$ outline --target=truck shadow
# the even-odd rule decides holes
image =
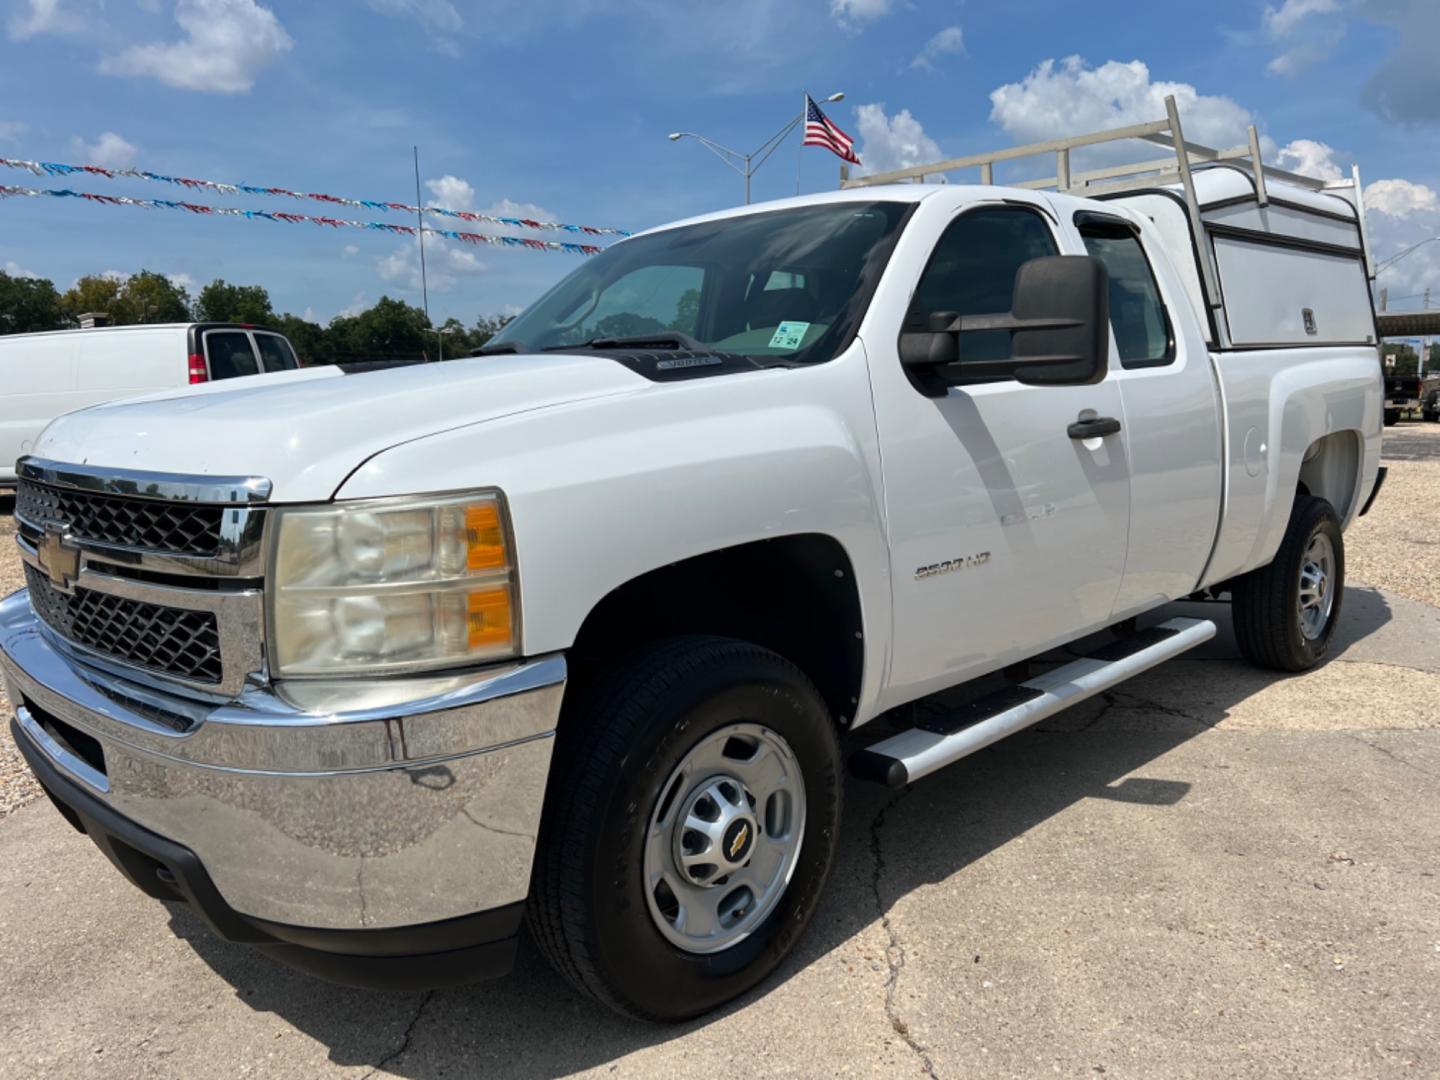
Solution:
[[[523,939],[516,969],[506,981],[427,993],[385,994],[331,986],[282,967],[254,950],[218,941],[187,908],[171,908],[172,927],[251,1009],[274,1013],[326,1047],[331,1061],[341,1066],[372,1066],[415,1079],[496,1071],[508,1076],[552,1076],[602,1064],[724,1021],[783,991],[784,984],[867,930],[901,898],[926,885],[947,879],[1084,799],[1104,799],[1153,808],[1160,816],[1187,796],[1198,779],[1177,774],[1162,758],[1172,750],[1224,721],[1233,706],[1284,676],[1252,669],[1237,658],[1226,604],[1186,605],[1168,607],[1158,616],[1201,615],[1215,619],[1219,633],[1208,645],[956,764],[900,792],[851,781],[837,859],[824,900],[796,953],[760,988],[715,1014],[685,1024],[658,1026],[625,1021],[582,997],[551,971],[530,942]],[[1348,588],[1334,655],[1356,654],[1392,620],[1390,606],[1375,589]],[[883,965],[874,990],[883,995]]]

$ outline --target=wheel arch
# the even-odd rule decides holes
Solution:
[[[865,628],[860,593],[851,558],[842,543],[826,533],[804,533],[753,541],[704,553],[646,572],[614,588],[592,607],[580,626],[569,654],[572,686],[583,687],[589,675],[603,671],[609,663],[642,644],[666,637],[700,633],[736,638],[766,647],[794,663],[815,683],[837,723],[844,727],[853,721],[862,688],[865,660]]]

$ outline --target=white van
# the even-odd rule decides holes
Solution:
[[[92,405],[169,387],[298,368],[296,354],[284,335],[254,326],[217,323],[175,323],[56,331],[0,336],[0,489],[16,486],[15,461],[26,453],[45,426],[57,416]]]

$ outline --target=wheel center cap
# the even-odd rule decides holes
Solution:
[[[725,860],[734,865],[743,864],[753,845],[755,830],[753,823],[748,817],[740,817],[735,819],[725,831],[722,842],[722,854]]]

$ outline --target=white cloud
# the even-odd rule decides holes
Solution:
[[[1274,57],[1267,65],[1267,70],[1274,74],[1290,77],[1297,75],[1330,56],[1344,36],[1343,29],[1298,44]]]
[[[415,22],[428,33],[432,45],[437,51],[457,57],[461,51],[452,37],[463,29],[464,22],[463,17],[450,0],[367,0],[368,6],[373,10],[383,15],[398,17]]]
[[[458,210],[470,210],[474,209],[475,191],[472,185],[461,178],[448,174],[440,178],[426,181],[426,186],[434,196],[438,205],[444,208]]]
[[[7,22],[7,31],[11,40],[20,41],[42,34],[78,34],[88,29],[91,24],[90,18],[78,11],[68,2],[63,3],[59,0],[27,0],[16,7],[20,10]]]
[[[883,103],[860,105],[856,110],[860,140],[859,154],[865,172],[884,172],[939,160],[943,156],[938,145],[926,135],[920,122],[904,109],[892,117],[886,115]]]
[[[889,13],[892,7],[893,0],[830,0],[830,10],[832,15],[844,25],[853,25],[877,19]]]
[[[342,257],[347,258],[352,258],[361,252],[359,246],[352,243],[350,244],[345,244],[342,249]]]
[[[1202,94],[1188,83],[1153,80],[1147,65],[1138,59],[1127,62],[1109,61],[1092,69],[1077,55],[1058,61],[1045,59],[1021,81],[1004,85],[991,92],[991,119],[1021,144],[1161,119],[1166,116],[1165,97],[1175,96],[1186,138],[1192,142],[1218,147],[1243,143],[1252,114],[1229,97]]]
[[[935,61],[946,54],[962,54],[965,50],[963,32],[961,26],[950,26],[939,31],[930,38],[911,62],[909,68],[933,69]]]
[[[480,258],[480,246],[428,235],[425,240],[426,272],[430,292],[445,292],[454,289],[461,278],[487,272],[490,266]],[[418,293],[422,284],[417,243],[411,239],[399,243],[389,254],[376,259],[376,270],[382,280]],[[474,188],[460,177],[447,176],[428,184],[447,209],[474,209]],[[551,211],[537,204],[503,198],[477,210],[488,215],[546,221],[558,220]],[[533,230],[489,223],[472,224],[462,221],[446,223],[458,231],[471,231],[497,235],[535,236]],[[442,201],[445,194],[458,198],[465,206]]]
[[[175,88],[225,94],[248,93],[260,73],[293,47],[293,42],[271,10],[251,0],[176,0],[175,17],[185,36],[179,40],[134,46],[101,62],[101,71],[110,74],[152,77]]]
[[[175,287],[183,290],[190,291],[194,290],[196,285],[195,279],[189,273],[183,272],[179,272],[166,275],[167,280]]]
[[[488,268],[466,244],[428,235],[425,241],[426,270],[425,279],[431,292],[448,292],[456,286],[460,277],[484,273]],[[388,255],[377,258],[376,269],[381,280],[415,292],[422,290],[422,278],[417,244],[413,241],[403,241]]]
[[[1338,0],[1284,0],[1280,7],[1267,6],[1262,17],[1262,24],[1267,34],[1274,38],[1282,38],[1290,35],[1306,20],[1313,15],[1330,14],[1339,10]]]
[[[1402,179],[1383,179],[1367,185],[1364,190],[1364,198],[1367,209],[1395,218],[1408,218],[1417,213],[1440,211],[1440,196],[1429,186]]]
[[[105,131],[94,143],[87,143],[82,137],[76,136],[71,139],[71,146],[75,153],[81,157],[83,163],[97,165],[104,168],[121,169],[134,165],[139,148],[115,132]]]
[[[349,317],[357,315],[371,306],[363,290],[356,293],[349,305],[339,310],[333,318]]]
[[[1335,159],[1336,151],[1326,143],[1306,139],[1297,139],[1280,148],[1274,158],[1281,168],[1323,180],[1341,180],[1347,173]]]
[[[6,262],[3,267],[3,272],[13,278],[39,278],[40,275],[31,270],[24,268],[12,260]]]
[[[112,280],[118,283],[124,283],[131,275],[130,273],[113,269],[109,269],[101,272],[99,276],[106,279]]]
[[[16,121],[0,121],[0,142],[17,142],[28,130],[28,126],[24,123]]]

